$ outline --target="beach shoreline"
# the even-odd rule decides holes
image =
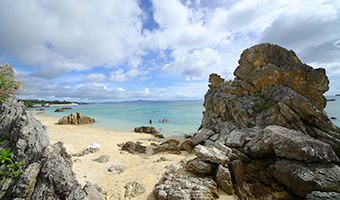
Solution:
[[[36,119],[46,126],[48,134],[50,139],[50,143],[53,144],[59,141],[63,142],[69,154],[84,150],[88,146],[93,142],[100,144],[101,148],[99,152],[79,157],[72,157],[73,163],[73,170],[79,183],[84,186],[87,181],[98,184],[102,189],[107,199],[124,199],[124,185],[130,181],[137,181],[146,186],[146,191],[142,194],[136,197],[136,199],[155,199],[152,192],[155,185],[163,175],[166,170],[165,166],[171,163],[177,163],[184,159],[188,160],[195,155],[183,152],[179,155],[165,153],[161,153],[153,155],[153,146],[150,144],[153,142],[158,144],[165,141],[170,138],[156,138],[149,134],[143,134],[131,132],[121,133],[123,132],[115,132],[109,129],[94,127],[90,124],[86,125],[61,125],[57,124],[58,118],[50,117],[35,113]],[[134,155],[122,150],[116,144],[124,143],[128,141],[136,142],[139,141],[142,145],[147,146],[147,154]],[[106,170],[112,165],[123,165],[126,170],[120,174],[111,174]],[[103,155],[110,155],[110,161],[106,163],[98,163],[93,160]],[[157,162],[162,156],[166,157],[168,161]]]

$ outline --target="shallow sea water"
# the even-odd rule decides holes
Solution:
[[[64,112],[54,112],[57,107],[49,107],[45,108],[45,115],[60,118],[70,114],[70,113],[79,111],[84,115],[95,119],[97,121],[92,125],[95,127],[107,128],[112,129],[118,132],[132,132],[136,126],[153,126],[162,134],[167,137],[181,137],[187,134],[192,135],[197,131],[201,124],[201,121],[203,116],[202,111],[204,112],[203,101],[156,101],[154,102],[140,101],[128,102],[110,103],[96,104],[69,106],[73,108]],[[167,122],[162,123],[163,119],[167,119]],[[148,120],[153,120],[151,125]]]
[[[162,134],[167,137],[182,137],[186,134],[193,135],[198,129],[200,127],[204,109],[203,105],[204,101],[157,101],[153,102],[143,101],[137,101],[135,102],[130,102],[108,103],[70,106],[74,109],[63,112],[54,112],[57,107],[53,107],[45,108],[45,115],[60,118],[73,112],[80,111],[84,115],[95,119],[97,121],[93,125],[94,127],[107,128],[112,129],[118,132],[132,132],[136,126],[153,126]],[[330,120],[340,128],[340,96],[326,96],[327,99],[337,99],[334,101],[328,101],[325,110],[329,117],[335,117],[336,119]],[[162,121],[167,118],[168,122],[159,122],[160,119]],[[152,120],[152,124],[148,124],[150,119]]]

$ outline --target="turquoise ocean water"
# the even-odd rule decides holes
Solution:
[[[153,102],[143,101],[137,101],[135,102],[129,102],[109,103],[84,105],[68,106],[74,108],[63,112],[54,112],[57,107],[49,107],[45,108],[45,115],[48,116],[60,118],[71,113],[79,111],[84,115],[95,119],[97,121],[91,126],[112,129],[118,132],[132,132],[136,126],[153,126],[162,134],[166,137],[181,137],[187,134],[193,135],[197,131],[201,124],[202,116],[203,118],[202,110],[204,112],[203,101],[157,101]],[[167,118],[168,122],[159,122],[160,119],[162,121]],[[152,124],[148,123],[151,118]]]
[[[79,111],[85,115],[95,119],[97,121],[91,126],[112,129],[118,132],[132,132],[136,126],[153,126],[166,137],[182,137],[186,134],[193,135],[198,129],[200,127],[204,109],[203,105],[203,101],[157,101],[155,102],[141,101],[131,102],[108,103],[70,106],[74,109],[63,112],[54,112],[57,107],[53,107],[45,108],[45,115],[60,118],[73,112]],[[336,125],[340,127],[340,96],[326,96],[327,99],[337,99],[334,101],[328,101],[325,110],[329,117],[334,117],[337,119],[330,120]],[[168,122],[164,123],[159,121],[167,118]],[[148,124],[150,119],[152,120],[152,125]]]
[[[326,96],[327,99],[337,99],[334,101],[327,101],[327,104],[324,110],[325,110],[329,118],[334,117],[337,119],[331,119],[331,120],[336,126],[340,127],[340,96]]]

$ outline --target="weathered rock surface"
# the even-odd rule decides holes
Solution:
[[[125,171],[125,167],[123,165],[119,165],[115,164],[117,165],[111,165],[107,170],[109,173],[114,174],[119,174]]]
[[[215,134],[212,130],[206,129],[205,130],[204,128],[200,130],[196,133],[195,134],[192,139],[193,146],[194,145],[196,145],[202,142],[210,137]]]
[[[87,155],[91,153],[95,153],[101,150],[98,148],[88,148],[82,151],[77,152],[72,154],[72,156],[79,157],[81,157]]]
[[[330,163],[304,163],[296,161],[286,160],[280,160],[271,165],[273,172],[273,176],[278,180],[285,185],[290,189],[297,195],[301,197],[306,197],[307,194],[313,191],[330,192],[340,192],[340,166]]]
[[[192,151],[193,144],[191,140],[187,140],[183,142],[182,143],[180,146],[180,150],[184,150],[188,152],[189,153],[193,152]]]
[[[241,147],[245,144],[246,140],[246,139],[245,135],[242,132],[235,130],[231,132],[229,137],[226,141],[226,145],[230,147]]]
[[[217,185],[215,181],[209,178],[192,177],[181,175],[176,177],[172,174],[168,174],[170,175],[163,176],[160,180],[156,185],[153,191],[153,195],[159,200],[177,199],[181,199],[186,200],[186,199],[199,200],[203,199],[210,200],[216,200],[219,196],[217,188]]]
[[[204,161],[208,161],[209,162],[223,165],[228,162],[229,162],[229,159],[224,152],[214,147],[208,147],[201,145],[197,145],[194,150],[195,150],[195,155],[199,158]]]
[[[8,98],[0,102],[0,137],[5,136],[11,138],[3,142],[0,146],[1,149],[11,148],[12,156],[12,162],[15,163],[22,161],[26,163],[22,167],[23,174],[18,177],[13,177],[7,180],[6,183],[1,185],[0,194],[0,199],[80,199],[84,199],[88,197],[76,179],[74,174],[71,169],[72,165],[71,157],[66,151],[61,142],[51,145],[49,143],[49,138],[45,128],[40,122],[36,120],[31,112],[25,109],[25,106],[13,98]]]
[[[204,174],[206,175],[211,174],[209,175],[214,174],[215,170],[217,167],[217,165],[212,163],[203,161],[197,158],[194,159],[189,161],[188,161],[186,165],[186,169],[191,172],[197,174]]]
[[[136,127],[134,130],[134,132],[139,133],[145,133],[154,135],[156,137],[160,138],[164,138],[164,136],[157,131],[156,128],[152,127],[144,126],[140,126],[142,127]]]
[[[139,182],[135,181],[129,181],[124,187],[126,190],[124,196],[126,198],[130,199],[135,197],[145,192],[146,188],[144,184],[140,184]]]
[[[93,184],[89,182],[87,182],[83,189],[86,195],[86,199],[89,200],[104,200],[103,192],[101,188],[96,184]]]
[[[313,138],[298,131],[292,129],[288,129],[280,126],[272,125],[273,126],[268,126],[264,129],[263,133],[259,134],[252,140],[247,144],[247,148],[248,148],[251,155],[257,157],[263,157],[276,155],[276,156],[303,161],[310,162],[339,162],[339,159],[334,152],[332,148],[329,144]]]
[[[153,154],[155,154],[165,152],[176,154],[181,154],[180,149],[178,146],[174,145],[173,145],[166,144],[162,145],[158,147],[155,148]]]
[[[142,127],[137,127],[133,130],[137,133],[143,133],[156,134],[157,132],[157,131],[154,127],[140,126]]]
[[[229,167],[232,177],[233,182],[239,185],[241,185],[243,184],[243,180],[245,175],[243,167],[243,165],[242,161],[238,160],[234,160],[229,163]]]
[[[100,163],[105,163],[109,161],[110,160],[110,156],[108,155],[103,155],[99,157],[93,160]]]
[[[237,78],[228,82],[216,74],[211,74],[209,79],[210,85],[205,97],[203,117],[200,129],[192,138],[197,157],[207,163],[220,163],[219,167],[215,171],[215,175],[221,173],[224,169],[229,170],[233,185],[232,188],[229,185],[225,191],[233,191],[242,199],[288,199],[307,198],[320,198],[336,196],[339,191],[340,179],[339,165],[340,147],[340,129],[332,123],[323,110],[326,104],[326,99],[323,95],[328,89],[329,82],[324,69],[315,69],[302,63],[293,51],[289,51],[276,45],[266,44],[260,44],[245,50],[242,54],[234,74]],[[228,158],[226,162],[217,161],[217,156],[207,150],[208,147],[218,149]],[[214,177],[222,189],[221,181]],[[200,176],[204,176],[203,170]]]
[[[232,195],[233,193],[233,185],[232,181],[231,174],[228,168],[223,167],[222,165],[218,165],[218,167],[215,173],[214,178],[215,180],[222,189],[225,192],[229,195]]]
[[[67,124],[76,125],[85,124],[94,123],[95,121],[95,120],[89,117],[83,115],[82,113],[78,112],[76,114],[74,113],[69,114],[71,115],[65,116],[63,117],[58,120],[58,124],[64,125]]]
[[[239,61],[239,65],[234,73],[236,77],[234,81],[227,81],[217,84],[212,84],[206,95],[204,104],[205,110],[202,121],[202,130],[211,130],[217,133],[222,133],[222,130],[226,129],[230,132],[236,128],[244,128],[257,126],[261,127],[265,127],[269,125],[277,125],[296,130],[330,144],[337,155],[340,156],[340,129],[334,125],[323,111],[326,104],[326,99],[322,94],[328,90],[328,79],[325,73],[324,69],[316,69],[301,63],[293,51],[289,51],[279,46],[267,44],[262,44],[251,47],[243,52]]]
[[[64,109],[63,109],[60,107],[56,109],[55,112],[65,112]]]
[[[340,198],[340,193],[332,192],[326,192],[314,191],[306,196],[306,200],[339,200]]]
[[[141,153],[145,154],[146,152],[146,147],[139,144],[140,143],[136,143],[129,141],[127,142],[123,145],[121,149],[130,152],[128,153],[136,154]]]

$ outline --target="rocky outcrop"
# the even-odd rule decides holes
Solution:
[[[142,127],[135,127],[134,132],[139,133],[145,133],[153,135],[156,137],[160,138],[164,138],[164,136],[157,131],[156,128],[152,127],[144,126],[140,126]]]
[[[279,46],[267,44],[260,44],[246,50],[242,53],[239,64],[234,73],[236,77],[233,81],[216,82],[212,83],[206,95],[204,104],[205,110],[202,122],[202,127],[206,129],[212,130],[217,133],[225,132],[229,132],[235,129],[258,126],[263,127],[270,125],[277,125],[296,130],[330,144],[339,157],[340,153],[340,129],[334,125],[323,111],[326,104],[326,100],[322,93],[328,90],[328,84],[329,82],[324,69],[316,69],[301,63],[293,51],[289,51]],[[217,75],[210,75],[214,77]]]
[[[65,109],[72,109],[72,107],[60,107],[56,109],[55,112],[64,112]]]
[[[69,114],[71,115],[65,116],[63,117],[58,120],[58,124],[63,125],[67,124],[74,125],[88,124],[96,122],[95,121],[95,120],[89,117],[83,115],[82,113],[78,112],[76,114],[74,113]]]
[[[216,74],[211,74],[209,79],[210,85],[205,97],[203,117],[201,128],[192,138],[192,142],[195,147],[196,158],[187,163],[186,170],[202,176],[214,174],[214,181],[228,194],[236,194],[242,199],[277,199],[320,198],[337,196],[339,192],[340,174],[339,168],[340,142],[340,129],[331,122],[323,110],[326,104],[326,99],[322,94],[328,90],[329,82],[324,69],[315,69],[302,63],[293,51],[289,51],[276,45],[266,44],[260,44],[245,50],[242,54],[234,74],[236,78],[232,81],[227,81]]]
[[[10,149],[12,153],[10,162],[13,164],[21,162],[26,163],[20,168],[23,173],[19,176],[10,177],[4,184],[1,184],[0,195],[0,199],[81,199],[90,198],[76,179],[72,169],[72,163],[71,156],[67,153],[63,143],[59,142],[50,146],[48,135],[46,131],[46,127],[36,120],[31,112],[27,110],[23,104],[19,103],[13,98],[8,98],[0,102],[0,138],[6,138],[0,146],[1,149]],[[4,165],[1,165],[3,170]]]

